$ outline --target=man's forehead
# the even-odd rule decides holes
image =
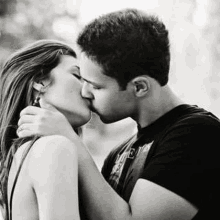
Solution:
[[[80,60],[84,61],[88,61],[96,63],[84,52],[81,52],[80,55]]]
[[[80,58],[80,68],[82,77],[88,78],[87,77],[91,78],[100,79],[105,78],[105,75],[102,73],[103,71],[100,65],[98,64],[94,61],[89,58],[85,55],[82,54]]]
[[[86,65],[92,66],[101,70],[102,69],[100,65],[92,59],[89,57],[83,52],[80,54],[80,61],[82,64],[83,66],[86,62]]]
[[[91,59],[86,56],[87,55],[82,55],[80,61],[80,73],[83,79],[87,82],[97,86],[102,86],[104,87],[113,83],[115,83],[116,80],[111,77],[104,74],[103,75],[103,70],[101,66]]]

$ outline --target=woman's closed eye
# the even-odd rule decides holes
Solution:
[[[98,86],[92,85],[94,86],[92,86],[94,90],[98,90],[102,89]]]
[[[82,81],[82,77],[78,74],[77,73],[73,73],[73,77],[74,75],[78,80]]]

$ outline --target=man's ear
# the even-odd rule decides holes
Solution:
[[[132,81],[133,86],[134,90],[136,96],[139,97],[145,96],[148,92],[150,88],[150,82],[147,76],[137,76],[139,77],[135,77]]]

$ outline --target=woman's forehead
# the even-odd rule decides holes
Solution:
[[[73,57],[74,56],[66,55],[61,55],[59,64],[57,65],[66,69],[75,68],[79,68],[79,63],[78,59]]]

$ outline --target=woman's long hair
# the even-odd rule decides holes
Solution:
[[[34,97],[33,92],[33,82],[39,82],[44,79],[48,79],[50,71],[58,65],[61,55],[69,55],[76,58],[76,54],[73,49],[64,43],[54,40],[40,40],[19,50],[11,55],[7,60],[3,66],[0,75],[0,164],[0,171],[1,195],[0,201],[3,206],[7,208],[7,181],[11,163],[13,156],[18,148],[26,141],[35,139],[35,137],[23,138],[18,138],[16,134],[18,119],[19,121],[19,115],[22,109],[29,105],[32,105]]]

